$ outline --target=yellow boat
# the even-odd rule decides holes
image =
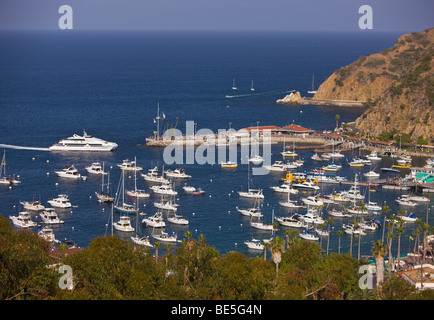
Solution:
[[[409,169],[413,166],[409,164],[396,164],[398,165],[393,165],[392,167],[404,169]]]
[[[233,162],[227,161],[229,162],[222,162],[221,165],[222,168],[230,168],[234,169],[237,168],[237,164]]]

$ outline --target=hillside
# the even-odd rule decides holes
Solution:
[[[377,136],[386,133],[390,134],[405,133],[410,135],[414,141],[421,137],[430,144],[434,144],[434,58],[434,27],[419,33],[406,34],[399,37],[394,46],[381,52],[361,57],[356,61],[334,72],[319,88],[313,99],[320,100],[342,100],[363,101],[366,105],[365,112],[356,120],[356,124],[361,133]]]

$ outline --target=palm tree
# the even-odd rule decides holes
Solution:
[[[319,225],[319,229],[322,231],[325,229],[326,225],[326,223],[323,223]],[[322,236],[320,236],[320,243],[319,245],[322,250]]]
[[[283,249],[284,251],[285,244],[284,240],[277,236],[270,241],[270,247],[272,255],[273,261],[276,265],[276,279],[278,276],[278,270],[279,264],[281,261],[281,256]]]
[[[285,231],[286,241],[286,248],[288,249],[290,244],[294,239],[295,237],[298,233],[298,231],[294,229],[290,230]],[[291,242],[289,239],[290,235],[292,237]]]
[[[395,229],[398,235],[398,250],[397,257],[398,261],[397,271],[399,271],[400,265],[400,254],[401,236],[404,232],[403,225],[406,223],[402,220],[399,220],[398,225]]]
[[[341,238],[344,234],[345,233],[341,230],[337,231],[337,234],[339,238],[338,253],[339,254],[340,254],[341,242]]]
[[[381,242],[384,242],[384,238],[386,222],[387,213],[391,211],[390,207],[385,205],[386,206],[383,206],[381,211],[384,213],[383,230],[382,238]]]
[[[389,232],[387,235],[388,251],[389,268],[389,272],[393,271],[392,270],[393,257],[392,254],[392,239],[396,237],[394,233],[393,232]]]
[[[386,245],[382,242],[378,240],[374,245],[371,250],[372,253],[376,261],[376,285],[378,290],[382,289],[381,288],[382,283],[384,279],[384,258],[386,254]]]
[[[352,258],[352,247],[353,237],[353,233],[351,233],[350,250],[350,255]],[[355,219],[352,221],[354,225],[354,229],[356,229],[358,225],[358,223],[356,219]]]
[[[336,131],[338,128],[338,122],[340,118],[340,115],[338,114],[335,115],[336,123]]]
[[[158,262],[158,248],[159,248],[161,244],[158,242],[157,241],[154,245],[156,250],[155,257],[157,264]]]
[[[192,237],[192,233],[189,231],[188,230],[185,234],[184,233],[185,237],[187,237],[187,242],[189,242],[191,237]]]
[[[269,242],[265,242],[264,244],[263,242],[264,252],[264,261],[268,260],[266,258],[267,248],[268,248],[270,244]]]
[[[428,223],[424,223],[422,226],[423,233],[424,237],[423,242],[423,257],[424,261],[426,259],[427,245],[427,241],[428,231],[430,228],[429,224]]]
[[[430,199],[433,197],[428,193],[424,196],[428,199],[427,204],[426,218],[426,222],[428,225],[428,215],[429,209]]]
[[[329,254],[329,250],[330,234],[330,227],[333,222],[334,224],[334,221],[330,215],[326,220],[327,226],[328,224],[327,245],[327,249],[326,251],[327,255]]]

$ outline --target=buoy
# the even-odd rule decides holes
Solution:
[[[57,181],[55,184],[55,186],[58,186],[59,185]]]
[[[47,160],[45,161],[48,163],[51,161]]]
[[[35,159],[33,156],[32,160],[34,161]]]

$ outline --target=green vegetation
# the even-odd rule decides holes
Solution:
[[[318,244],[299,239],[296,232],[287,232],[285,240],[277,237],[270,242],[267,249],[271,254],[271,262],[261,257],[249,258],[238,252],[229,252],[221,256],[213,247],[207,244],[203,235],[199,236],[197,240],[191,238],[191,233],[186,233],[186,238],[173,254],[171,244],[166,245],[168,254],[159,257],[157,247],[153,256],[148,248],[134,246],[132,242],[122,240],[112,236],[99,237],[93,240],[87,248],[73,254],[52,258],[48,255],[49,249],[46,243],[35,235],[26,231],[14,231],[6,218],[0,216],[0,299],[39,300],[43,299],[68,300],[137,300],[141,299],[156,300],[235,300],[298,299],[302,300],[323,299],[329,300],[356,299],[426,299],[432,297],[431,293],[416,293],[413,287],[404,281],[391,277],[380,284],[382,290],[361,290],[359,286],[359,267],[368,261],[354,259],[349,254],[326,253]],[[55,268],[62,264],[71,266],[73,274],[73,289],[60,289],[58,285],[61,275]],[[327,220],[328,231],[333,220]],[[336,234],[341,238],[343,232]],[[341,247],[339,240],[339,253]]]

